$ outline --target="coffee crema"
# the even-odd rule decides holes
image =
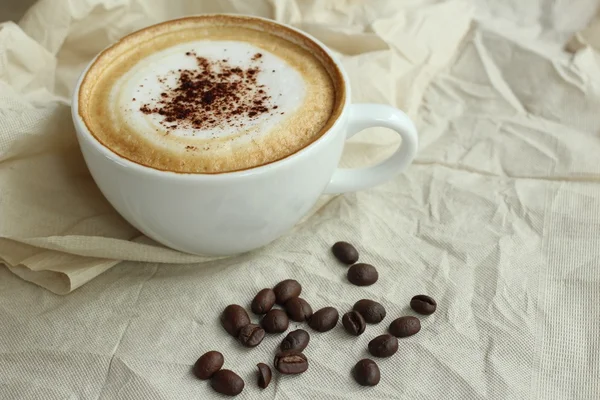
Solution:
[[[225,15],[207,15],[170,21],[141,30],[126,37],[101,53],[89,69],[81,84],[78,102],[80,116],[93,136],[106,147],[123,158],[151,168],[182,173],[224,173],[257,167],[282,159],[302,149],[317,139],[330,127],[340,114],[345,100],[343,77],[333,61],[318,45],[295,31],[268,21],[249,17]]]

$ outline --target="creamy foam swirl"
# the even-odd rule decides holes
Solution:
[[[253,137],[267,134],[302,105],[306,90],[302,76],[284,60],[248,43],[229,41],[215,41],[207,40],[182,44],[163,50],[141,60],[117,81],[111,93],[111,102],[114,106],[113,111],[120,114],[137,131],[156,144],[161,144],[161,136],[168,134],[189,138],[197,138],[200,145],[207,143],[210,139],[230,137],[234,140],[248,141],[247,135],[239,135],[240,131],[251,132]],[[216,113],[191,110],[196,117],[216,122],[196,127],[185,119],[171,118],[175,121],[165,122],[167,117],[157,112],[143,112],[142,110],[152,109],[163,110],[160,102],[178,86],[182,71],[195,71],[202,72],[206,69],[197,63],[198,57],[214,68],[213,76],[223,72],[225,65],[228,70],[237,69],[242,72],[255,70],[255,84],[243,86],[244,74],[233,75],[232,84],[243,84],[231,91],[242,101],[232,101],[227,108],[243,106],[245,102],[249,102],[247,110],[251,110],[256,98],[267,100],[268,112],[258,113],[252,111],[236,114],[228,120],[225,112],[215,116]],[[214,91],[215,83],[209,80],[205,92],[200,91],[199,98]],[[248,96],[250,91],[258,96]],[[220,82],[226,82],[225,78]]]
[[[343,86],[341,75],[332,76],[336,71],[333,62],[326,64],[308,49],[318,51],[318,47],[300,35],[288,32],[278,26],[241,17],[226,16],[204,16],[184,19],[157,25],[130,35],[102,53],[91,67],[81,85],[79,100],[79,112],[90,131],[99,141],[114,152],[134,162],[157,169],[193,173],[218,173],[250,168],[278,160],[299,150],[319,137],[341,109],[341,102],[335,91]]]

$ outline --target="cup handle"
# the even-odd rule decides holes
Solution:
[[[405,169],[414,160],[418,147],[418,136],[416,128],[413,123],[405,113],[389,105],[375,104],[352,104],[349,110],[350,115],[347,136],[347,140],[359,132],[370,127],[383,127],[392,129],[402,137],[402,144],[389,158],[374,166],[364,168],[350,169],[337,168],[324,193],[329,194],[336,194],[361,190],[375,186],[394,177]]]

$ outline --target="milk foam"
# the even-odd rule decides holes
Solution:
[[[315,43],[289,29],[268,21],[233,15],[203,15],[174,20],[146,28],[127,36],[102,52],[91,65],[81,82],[78,99],[79,113],[90,132],[101,144],[123,158],[147,167],[180,173],[214,174],[238,171],[272,163],[297,152],[314,142],[326,132],[341,114],[346,100],[345,83],[333,60]]]
[[[120,115],[134,131],[158,145],[169,147],[177,145],[171,136],[197,140],[201,143],[215,139],[229,138],[227,146],[233,146],[254,140],[269,133],[302,105],[306,91],[303,77],[291,66],[279,57],[249,43],[230,41],[201,40],[172,46],[142,59],[115,83],[110,95],[114,113]],[[168,73],[180,69],[198,69],[195,58],[189,56],[189,51],[210,61],[226,60],[230,66],[247,69],[257,65],[260,69],[257,75],[257,84],[264,85],[263,89],[270,98],[270,103],[278,108],[273,112],[260,114],[252,118],[245,115],[237,117],[235,127],[225,121],[217,126],[209,129],[198,129],[182,126],[167,130],[162,123],[165,117],[156,113],[146,114],[139,110],[144,105],[156,105],[166,87],[172,88],[177,85],[177,75]],[[257,54],[261,54],[260,62],[256,62],[253,58]],[[158,81],[161,76],[165,79],[162,83]],[[245,133],[239,136],[240,130]],[[212,145],[213,150],[218,149]]]

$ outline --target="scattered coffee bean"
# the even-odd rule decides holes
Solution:
[[[365,331],[366,325],[365,319],[363,317],[359,312],[355,311],[350,311],[345,314],[342,318],[342,323],[346,331],[350,334],[355,336],[359,336]]]
[[[391,335],[387,334],[382,335],[378,336],[369,342],[368,349],[371,354],[376,357],[389,357],[396,353],[398,349],[398,342],[397,338]]]
[[[331,307],[324,307],[313,314],[311,318],[308,321],[308,325],[313,329],[319,332],[325,332],[330,330],[334,328],[338,322],[339,316],[338,312],[335,308]]]
[[[303,351],[308,345],[310,340],[310,336],[308,332],[302,329],[296,329],[298,330],[291,331],[283,340],[279,348],[283,351],[294,350],[299,351]]]
[[[255,347],[262,342],[265,335],[265,330],[256,324],[248,324],[241,329],[239,334],[238,339],[243,346],[248,347]]]
[[[389,332],[393,335],[397,337],[407,337],[415,334],[419,332],[421,328],[421,325],[419,319],[413,316],[405,316],[396,319],[390,324],[389,328]]]
[[[193,372],[196,377],[203,380],[208,379],[215,373],[221,369],[224,363],[224,358],[221,352],[215,351],[209,351],[201,356],[196,362],[193,367]]]
[[[257,382],[259,387],[263,389],[267,388],[271,380],[272,376],[272,372],[270,368],[267,364],[262,363],[258,363],[257,365],[258,369],[258,380]]]
[[[301,352],[292,350],[277,354],[274,359],[274,363],[275,367],[280,373],[285,374],[297,374],[305,372],[308,368],[308,361],[305,355]]]
[[[283,332],[288,329],[289,323],[289,319],[287,315],[283,310],[277,309],[272,309],[264,315],[261,321],[261,324],[265,331],[269,333],[279,333]]]
[[[378,279],[378,273],[374,266],[369,264],[361,263],[352,265],[348,270],[347,275],[348,280],[353,284],[359,286],[368,286],[374,284]]]
[[[302,322],[308,319],[312,316],[313,312],[311,306],[303,299],[299,297],[294,297],[285,302],[284,307],[291,320],[298,322]]]
[[[273,289],[276,296],[276,303],[281,305],[285,304],[285,302],[294,297],[298,297],[302,291],[302,287],[298,281],[292,279],[288,279],[278,283]]]
[[[272,308],[275,303],[276,299],[275,292],[269,288],[265,288],[258,292],[258,293],[254,298],[251,304],[251,309],[253,313],[258,314],[264,314]]]
[[[356,263],[359,257],[358,251],[356,249],[352,244],[342,241],[335,243],[332,247],[332,251],[334,255],[337,259],[343,263],[350,265]]]
[[[373,360],[369,359],[362,359],[357,363],[353,369],[353,377],[357,383],[363,386],[374,386],[378,384],[380,380],[380,371],[377,365]]]
[[[436,301],[432,297],[425,295],[417,295],[412,298],[410,302],[411,308],[416,312],[420,314],[427,315],[433,314],[435,312],[437,305]]]
[[[245,309],[239,305],[233,304],[226,307],[221,316],[221,323],[225,330],[232,336],[237,337],[241,328],[249,324],[250,324],[250,319]]]
[[[235,396],[242,392],[244,388],[244,382],[242,378],[232,371],[226,369],[222,369],[217,372],[212,376],[211,381],[211,385],[214,390],[219,393],[231,396]]]
[[[383,305],[375,301],[367,299],[361,299],[354,304],[353,309],[361,314],[367,323],[375,324],[380,322],[384,319],[386,315],[386,311]]]

